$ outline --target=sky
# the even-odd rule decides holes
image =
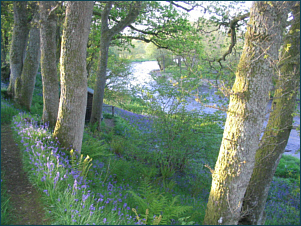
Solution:
[[[192,10],[190,13],[189,11],[190,19],[190,20],[195,21],[197,21],[200,15],[203,15],[203,11],[200,9],[196,9]],[[252,5],[253,1],[246,1],[243,5],[243,7],[247,8],[245,9],[250,9]],[[209,0],[208,2],[210,2]]]

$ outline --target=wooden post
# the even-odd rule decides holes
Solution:
[[[114,106],[112,106],[112,115],[114,118]]]

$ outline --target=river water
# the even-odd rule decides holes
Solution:
[[[147,61],[145,62],[133,62],[131,66],[131,72],[130,81],[131,85],[135,86],[137,85],[144,86],[150,89],[152,89],[152,85],[156,83],[150,74],[151,71],[155,70],[159,70],[159,67],[156,61]],[[220,96],[214,94],[217,90],[216,88],[212,88],[207,85],[200,85],[199,87],[200,93],[198,94],[203,95],[209,94],[209,96],[206,96],[206,100],[210,102],[205,104],[207,105],[212,105],[210,106],[219,105],[218,101],[222,99]],[[211,114],[217,111],[217,109],[209,107],[205,107],[200,103],[195,100],[195,96],[193,94],[191,97],[187,98],[187,105],[185,106],[186,110],[190,111],[194,110],[199,112],[201,111],[205,113]],[[225,113],[221,113],[225,115],[227,114]],[[159,71],[157,74],[160,75]]]
[[[139,85],[141,86],[145,86],[151,89],[154,82],[155,82],[150,74],[151,71],[155,70],[159,70],[159,67],[156,61],[147,61],[145,62],[133,62],[131,66],[131,70],[130,81],[131,85],[135,86]],[[286,148],[285,154],[289,154],[294,156],[300,158],[300,153],[295,154],[296,151],[300,149],[300,136],[299,131],[296,131],[296,129],[292,129]],[[192,96],[187,99],[188,103],[186,106],[186,110],[190,111],[194,110],[199,112],[202,111],[206,113],[211,114],[217,111],[217,109],[209,107],[205,107],[201,104],[199,102],[195,101],[195,97]],[[219,105],[217,101],[223,98],[214,94],[217,90],[215,87],[211,88],[207,85],[203,85],[198,88],[201,92],[201,96],[203,94],[210,94],[206,97],[209,101],[208,105]],[[293,125],[296,126],[300,125],[300,116],[295,116]],[[267,107],[267,112],[271,107],[271,103],[270,101]],[[268,118],[268,113],[266,119],[264,123],[264,127],[266,126]],[[226,112],[220,113],[226,115]]]

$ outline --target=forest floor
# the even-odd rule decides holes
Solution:
[[[10,224],[17,225],[46,225],[51,223],[49,218],[47,218],[45,214],[45,210],[42,203],[41,196],[40,192],[31,184],[23,168],[22,159],[19,147],[16,144],[14,140],[12,135],[12,131],[9,125],[1,125],[1,170],[4,171],[4,178],[7,191],[10,198],[11,213],[10,214]]]

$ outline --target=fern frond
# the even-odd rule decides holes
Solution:
[[[147,177],[141,182],[141,186],[138,189],[140,196],[133,191],[127,191],[134,196],[133,197],[139,207],[138,211],[134,211],[136,215],[140,214],[140,217],[137,218],[137,220],[141,219],[145,219],[142,223],[149,224],[158,224],[163,225],[170,224],[172,219],[176,219],[183,214],[193,207],[187,206],[179,206],[176,204],[178,200],[179,196],[174,197],[170,201],[163,193],[159,193],[158,189],[154,189],[151,184]]]

